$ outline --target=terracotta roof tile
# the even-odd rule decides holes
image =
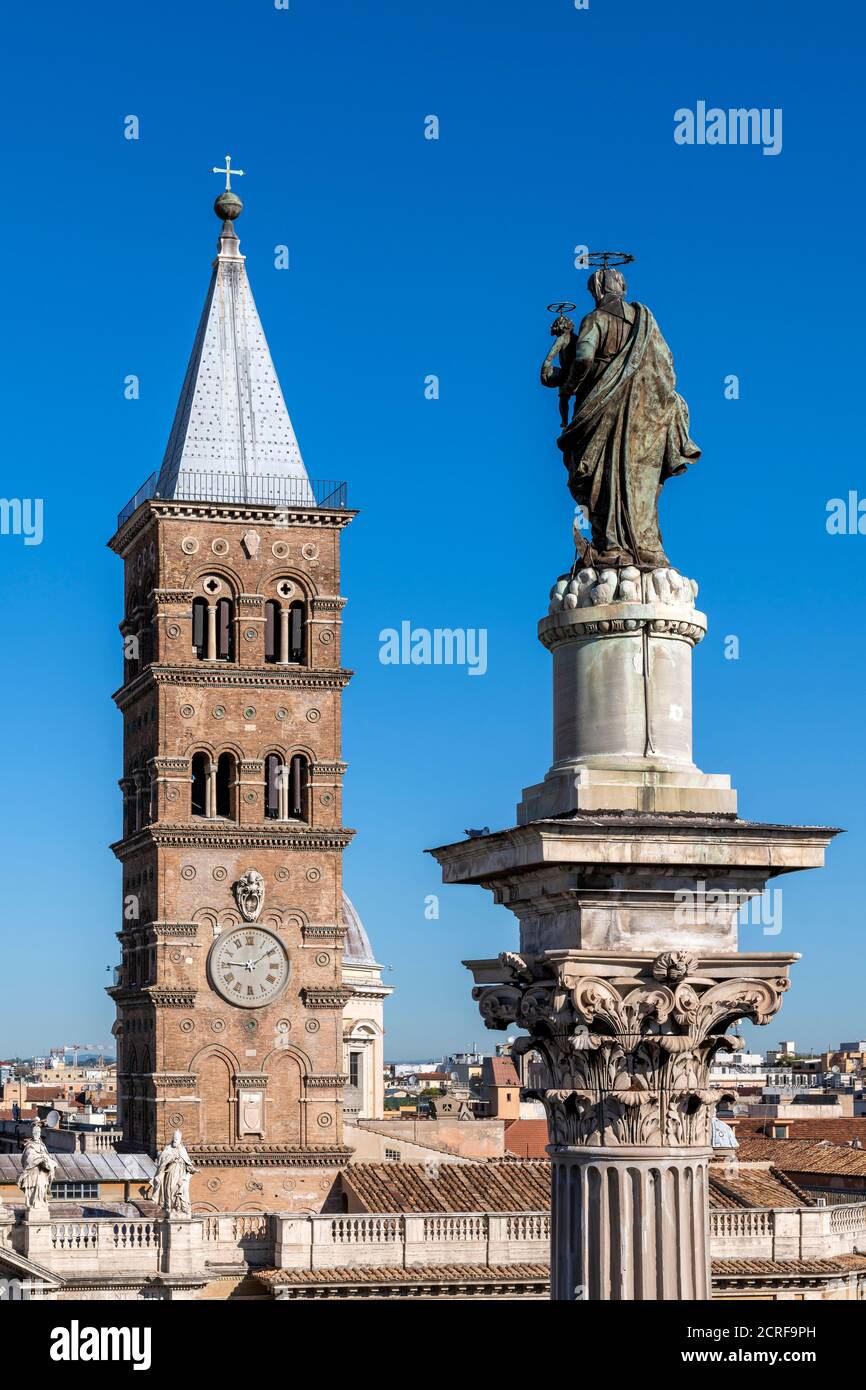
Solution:
[[[834,1257],[813,1260],[733,1259],[712,1260],[712,1276],[741,1275],[753,1276],[770,1275],[776,1277],[787,1275],[837,1275],[860,1270],[866,1270],[866,1255],[842,1255]]]
[[[482,1084],[498,1087],[520,1087],[520,1081],[512,1057],[491,1056],[484,1059],[482,1070]]]
[[[421,1164],[392,1163],[351,1165],[340,1175],[344,1187],[349,1189],[366,1212],[484,1212],[545,1211],[550,1206],[550,1164],[546,1161],[492,1160],[487,1162],[456,1164],[446,1162]]]
[[[547,1123],[545,1119],[514,1120],[505,1123],[504,1142],[506,1150],[525,1159],[547,1159],[546,1148],[549,1141]]]
[[[752,1168],[744,1163],[726,1161],[724,1165],[711,1163],[709,1173],[710,1206],[714,1208],[772,1208],[814,1205],[814,1199],[806,1194],[789,1178],[777,1168]]]
[[[340,1179],[365,1211],[376,1213],[546,1211],[550,1205],[550,1166],[547,1158],[522,1160],[513,1159],[461,1164],[423,1164],[395,1163],[350,1165]],[[812,1206],[815,1201],[777,1167],[727,1163],[710,1165],[709,1204],[715,1209]],[[520,1142],[520,1128],[545,1122],[516,1121],[506,1129],[506,1146]]]
[[[787,1173],[834,1174],[866,1177],[866,1151],[818,1140],[795,1139],[779,1140],[757,1135],[740,1134],[737,1157],[747,1160],[767,1161]]]
[[[384,1284],[388,1283],[466,1281],[480,1283],[505,1281],[548,1280],[550,1272],[547,1264],[501,1266],[475,1266],[367,1267],[355,1267],[328,1269],[263,1270],[255,1272],[255,1278],[274,1286],[343,1283],[363,1283]]]
[[[856,1139],[860,1140],[866,1151],[866,1117],[839,1117],[828,1119],[802,1119],[774,1121],[789,1124],[789,1138],[796,1139],[826,1140],[832,1143],[845,1145]],[[738,1139],[752,1134],[770,1137],[769,1126],[775,1122],[767,1118],[751,1116],[737,1119],[736,1130]]]

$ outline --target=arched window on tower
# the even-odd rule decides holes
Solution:
[[[123,627],[124,681],[128,681],[138,674],[142,668],[139,634],[137,628],[139,617],[138,611],[140,600],[137,589],[129,593],[125,623]]]
[[[207,651],[207,616],[208,604],[204,598],[199,597],[193,600],[192,611],[192,644],[197,656],[201,660],[206,659]]]
[[[196,752],[192,760],[191,795],[191,812],[194,817],[206,817],[209,813],[210,788],[210,757],[204,752]]]
[[[306,603],[298,599],[286,605],[277,600],[268,600],[265,605],[265,645],[264,655],[266,663],[283,664],[303,664],[306,659],[306,648],[307,642]],[[286,579],[276,587],[279,594],[285,587],[285,598],[295,589],[295,585]]]
[[[305,820],[309,819],[307,810],[309,790],[309,765],[308,760],[303,754],[294,754],[291,759],[289,767],[287,818]]]
[[[231,819],[236,819],[236,761],[233,754],[229,752],[224,752],[219,755],[216,773],[216,816]]]
[[[296,601],[289,606],[289,661],[293,663],[303,663],[305,658],[305,628],[304,615],[305,606],[302,602]]]
[[[153,619],[151,614],[142,612],[139,616],[139,631],[138,635],[139,647],[139,668],[140,670],[153,661]]]
[[[265,758],[265,817],[271,819],[285,819],[285,801],[287,786],[286,767],[283,759],[279,754],[271,753]]]
[[[234,661],[233,647],[234,642],[233,603],[227,598],[223,598],[218,601],[216,614],[217,628],[217,660]]]
[[[265,643],[264,658],[266,663],[270,664],[278,662],[279,658],[280,626],[280,604],[273,600],[268,600],[265,605]]]

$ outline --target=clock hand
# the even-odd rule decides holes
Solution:
[[[263,959],[272,952],[274,948],[267,948],[255,961],[251,962],[251,966],[253,967],[259,963]]]

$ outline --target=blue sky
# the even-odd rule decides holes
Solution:
[[[205,291],[218,227],[210,208],[220,182],[207,172],[228,151],[245,170],[240,238],[261,315],[311,476],[346,479],[359,516],[344,539],[345,662],[358,672],[345,698],[346,822],[359,832],[346,860],[346,882],[397,991],[388,1007],[388,1056],[414,1056],[500,1039],[481,1028],[461,961],[514,946],[516,922],[480,889],[442,889],[425,847],[457,838],[468,825],[510,825],[522,786],[540,780],[550,762],[549,657],[534,636],[552,582],[570,563],[570,500],[556,446],[556,397],[536,385],[553,299],[590,306],[572,251],[577,244],[631,250],[630,295],[651,305],[671,346],[703,459],[663,496],[664,541],[674,565],[698,579],[711,633],[695,655],[695,754],[702,769],[732,774],[746,818],[846,826],[823,871],[783,881],[783,933],[743,932],[743,947],[804,952],[779,1021],[754,1037],[764,1047],[784,1036],[817,1047],[866,1030],[862,982],[866,536],[826,534],[827,500],[866,488],[861,421],[863,286],[857,271],[863,223],[862,12],[856,4],[737,0],[722,6],[623,0],[439,3],[225,0],[72,6],[49,1],[5,16],[0,149],[4,183],[4,496],[44,499],[44,543],[0,536],[5,675],[0,694],[4,749],[0,836],[6,902],[5,967],[0,975],[0,1054],[108,1038],[112,1011],[101,991],[117,952],[119,869],[106,846],[120,834],[120,719],[109,697],[120,681],[121,565],[105,547],[118,510],[161,459]],[[378,634],[400,624],[488,629],[488,671],[380,665]],[[783,110],[783,151],[675,144],[673,112],[698,103]],[[123,399],[126,375],[140,377],[140,399]],[[139,117],[140,139],[124,140],[125,116]],[[290,270],[273,267],[277,244],[289,246]],[[439,892],[439,920],[425,918],[425,897]],[[739,660],[724,659],[724,637],[739,637]],[[439,140],[424,139],[426,116],[439,117]],[[424,399],[428,375],[439,376],[439,400]],[[729,374],[740,378],[739,400],[724,399]]]

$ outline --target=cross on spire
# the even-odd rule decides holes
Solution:
[[[225,160],[225,167],[219,166],[213,167],[211,172],[215,174],[225,174],[226,180],[226,191],[231,191],[230,179],[233,173],[236,176],[245,176],[245,171],[241,169],[231,169],[231,156],[226,153]]]

